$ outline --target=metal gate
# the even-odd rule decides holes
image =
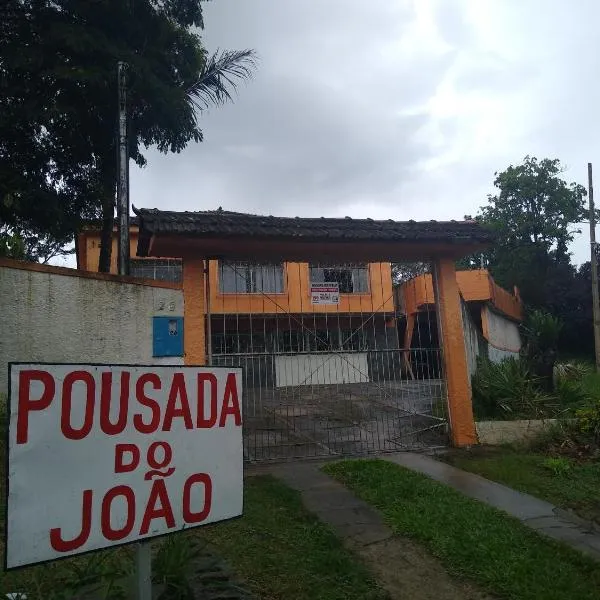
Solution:
[[[211,261],[211,268],[217,271],[208,280],[218,286],[212,304],[207,307],[209,358],[213,365],[242,367],[244,374],[243,410],[244,414],[244,448],[247,461],[330,455],[352,455],[446,444],[446,389],[441,373],[441,358],[434,310],[420,307],[418,298],[400,298],[400,286],[394,291],[390,263],[352,264],[286,263],[278,264],[232,263]]]

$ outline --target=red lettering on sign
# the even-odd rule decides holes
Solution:
[[[164,479],[158,479],[153,482],[152,487],[140,529],[140,535],[144,535],[148,533],[152,520],[160,518],[164,518],[168,527],[171,528],[175,526],[175,521]],[[160,503],[157,505],[157,500]]]
[[[135,444],[117,444],[115,447],[115,465],[114,467],[115,473],[122,473],[134,471],[139,464],[140,456],[140,450]],[[129,453],[130,457],[130,461],[126,463],[124,459],[125,453]]]
[[[103,432],[109,435],[115,435],[124,431],[127,423],[129,395],[130,377],[130,373],[125,371],[121,373],[119,407],[117,421],[113,424],[110,419],[110,413],[112,393],[112,372],[102,373],[101,380],[100,421],[100,427]]]
[[[166,442],[158,441],[152,443],[149,447],[147,453],[147,462],[150,467],[154,469],[161,469],[169,464],[172,459],[172,447]],[[158,448],[162,448],[164,455],[161,461],[157,460],[156,455]]]
[[[133,418],[134,427],[141,433],[152,433],[157,430],[160,423],[161,414],[159,404],[154,400],[146,396],[144,389],[146,383],[150,383],[155,390],[161,390],[161,381],[159,375],[152,373],[145,373],[139,377],[136,383],[136,398],[139,403],[146,407],[150,408],[152,413],[152,417],[149,423],[145,423],[140,413],[135,414]]]
[[[206,519],[210,513],[212,500],[212,482],[210,476],[205,473],[199,473],[190,476],[186,481],[184,485],[183,498],[183,517],[186,523],[198,523]],[[204,504],[202,508],[199,512],[193,512],[191,505],[191,494],[192,486],[196,484],[204,484]]]
[[[189,405],[188,397],[185,385],[185,378],[183,373],[175,373],[173,379],[165,412],[164,420],[162,429],[165,431],[171,431],[172,423],[174,418],[183,418],[186,429],[193,429],[193,423]],[[180,407],[177,407],[177,399],[180,398]]]
[[[63,540],[60,527],[51,529],[49,534],[51,547],[58,552],[70,552],[82,546],[88,539],[91,529],[92,502],[93,494],[92,490],[83,490],[82,505],[82,523],[80,532],[76,537],[71,540]]]
[[[95,397],[95,381],[93,376],[89,372],[83,371],[73,371],[65,376],[63,383],[62,394],[61,429],[62,433],[67,439],[80,440],[86,437],[91,431],[93,424]],[[72,396],[73,385],[77,382],[82,382],[86,385],[85,412],[83,425],[78,429],[71,426]]]
[[[198,396],[197,403],[197,428],[212,428],[216,423],[218,414],[217,403],[217,377],[212,373],[199,373],[197,379],[197,392]],[[205,383],[209,383],[210,389],[210,399],[209,416],[205,414],[206,407],[205,388]]]
[[[102,533],[107,540],[114,541],[118,541],[128,536],[131,532],[133,528],[135,520],[135,496],[133,491],[129,486],[121,485],[108,490],[103,499],[101,510],[101,525]],[[119,529],[113,529],[110,518],[111,508],[113,500],[120,496],[124,497],[127,505],[127,515],[125,524]]]
[[[224,427],[226,423],[226,419],[228,415],[232,415],[236,426],[241,426],[241,415],[238,397],[237,385],[237,381],[235,373],[229,373],[227,376],[226,382],[222,409],[219,422],[219,427]]]
[[[51,374],[45,371],[37,370],[24,370],[19,372],[19,386],[16,437],[16,443],[21,444],[26,443],[28,439],[28,435],[29,413],[33,411],[40,411],[49,407],[54,397],[55,391],[55,383]],[[39,399],[35,400],[30,397],[31,387],[31,381],[38,381],[42,383],[44,387],[43,391]]]

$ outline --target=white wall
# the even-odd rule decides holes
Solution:
[[[482,317],[487,320],[487,324],[488,334],[487,338],[488,344],[488,357],[494,362],[499,362],[505,358],[512,356],[518,356],[521,346],[521,339],[518,326],[516,323],[493,311],[488,306],[484,306]]]
[[[315,354],[281,355],[275,356],[276,387],[304,385],[317,385],[369,382],[367,353],[333,353],[331,354]]]
[[[157,364],[183,364],[183,358],[152,358],[152,316],[183,316],[183,292],[178,290],[81,277],[77,276],[0,267],[0,305],[2,312],[0,343],[0,393],[7,393],[7,363],[11,361],[124,363]]]

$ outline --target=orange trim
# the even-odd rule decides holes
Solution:
[[[189,365],[204,365],[206,360],[205,310],[204,267],[204,259],[183,260],[183,283],[185,312],[184,325],[184,364]]]
[[[210,266],[211,314],[266,314],[286,312],[296,313],[362,313],[367,312],[390,313],[394,312],[394,304],[391,271],[391,265],[387,263],[372,263],[368,265],[368,283],[370,292],[351,294],[340,294],[340,301],[338,305],[312,305],[310,301],[309,263],[283,262],[284,291],[280,293],[220,293],[219,261],[211,259]]]
[[[472,407],[472,401],[464,337],[460,295],[456,277],[454,261],[450,258],[442,258],[435,261],[434,270],[436,277],[436,302],[443,354],[443,358],[448,394],[448,408],[452,441],[455,446],[460,447],[472,445],[477,443],[477,439]]]
[[[412,368],[410,352],[416,317],[413,313],[407,314],[407,319],[405,332],[404,339],[404,349],[407,349],[407,351],[402,353],[402,357],[407,371],[412,379],[415,379],[414,374]]]
[[[182,289],[182,285],[178,283],[141,278],[105,273],[99,273],[70,268],[16,260],[4,258],[0,258],[0,267],[66,276],[75,277],[113,282],[169,289]]]
[[[523,317],[523,309],[521,300],[517,294],[513,295],[497,285],[487,270],[481,269],[477,270],[461,271],[456,272],[456,278],[459,289],[466,302],[481,302],[490,301],[499,312],[511,319],[521,321]],[[421,310],[434,303],[432,278],[430,274],[425,274],[413,278],[400,286],[405,299],[406,313]]]

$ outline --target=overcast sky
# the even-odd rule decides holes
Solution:
[[[182,154],[165,156],[149,150],[146,169],[131,169],[131,199],[135,206],[179,210],[225,209],[286,216],[341,216],[427,220],[462,219],[465,214],[475,214],[493,188],[494,172],[521,161],[526,154],[560,159],[567,168],[566,179],[586,184],[587,161],[595,162],[600,183],[600,156],[598,114],[600,107],[599,55],[597,39],[600,4],[595,0],[214,0],[205,4],[204,44],[209,50],[254,48],[261,60],[252,81],[241,86],[235,103],[202,113],[203,143],[190,145]],[[589,237],[587,231],[573,244],[575,261],[587,260]]]

